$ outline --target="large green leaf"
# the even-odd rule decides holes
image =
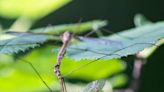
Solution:
[[[70,46],[68,51],[68,55],[72,58],[77,60],[84,59],[98,59],[102,57],[109,59],[115,58],[119,58],[125,56],[135,54],[141,51],[146,48],[153,46],[156,42],[164,37],[164,22],[157,22],[159,23],[150,24],[143,26],[124,31],[117,34],[112,35],[107,37],[90,39],[91,38],[81,38],[82,42],[77,43]],[[114,41],[111,41],[112,40]]]
[[[12,34],[1,33],[0,36],[0,53],[9,53],[7,54],[17,53],[19,51],[24,51],[29,48],[33,48],[37,46],[39,46],[39,44],[44,42],[49,38],[45,35],[35,35],[28,33],[10,33]]]
[[[85,32],[90,30],[94,30],[95,28],[95,30],[99,28],[103,27],[107,25],[107,21],[98,20],[95,20],[91,21],[85,22],[73,24],[66,24],[53,26],[51,27],[52,26],[45,28],[41,28],[33,30],[31,30],[32,32],[37,33],[45,33],[54,34],[58,34],[63,32],[68,31],[75,33]]]
[[[32,48],[33,48],[35,47],[40,45],[37,43],[42,43],[46,41],[48,38],[49,37],[45,35],[41,35],[26,33],[14,33],[14,32],[9,34],[5,33],[0,33],[0,53],[17,53],[19,51],[23,51],[31,47]],[[58,25],[60,26],[50,27],[46,28],[48,29],[43,28],[37,29],[32,31],[32,32],[36,33],[40,33],[57,34],[68,30],[69,31],[77,33],[82,32],[84,32],[95,28],[99,28],[105,26],[107,24],[106,21],[95,20],[95,21],[86,22],[78,24]],[[54,38],[53,40],[55,40]]]

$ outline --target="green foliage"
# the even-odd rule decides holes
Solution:
[[[3,33],[1,34],[0,35],[0,54],[4,53],[6,54],[17,53],[19,51],[24,51],[29,48],[33,48],[46,41],[49,38],[45,35],[35,35],[28,33],[11,33],[9,34]]]
[[[35,20],[47,15],[48,14],[53,11],[56,10],[69,2],[71,1],[69,0],[47,0],[49,1],[45,0],[0,0],[0,15],[4,17],[11,18],[16,18],[20,17],[24,16],[22,17],[27,17],[29,19],[35,19]]]
[[[8,55],[3,55],[3,58],[7,57],[8,59],[9,57],[8,62],[10,61],[10,63],[8,63],[8,66],[0,66],[0,92],[48,92],[48,90],[45,85],[44,85],[40,79],[36,74],[32,68],[27,62],[29,62],[31,62],[36,69],[42,77],[47,84],[51,87],[53,86],[53,88],[57,90],[59,89],[54,72],[53,73],[53,69],[54,63],[52,62],[55,58],[49,52],[52,48],[47,47],[47,48],[39,50],[34,50],[32,53],[28,54],[20,59],[16,59],[15,63],[14,60],[10,59],[12,57]],[[3,59],[0,59],[0,65],[4,64],[5,63]],[[22,59],[28,61],[22,61]],[[0,55],[1,57],[1,53]],[[39,57],[41,58],[38,58]]]
[[[117,34],[113,34],[113,35],[107,37],[95,38],[91,40],[87,38],[82,38],[83,42],[81,42],[71,45],[69,49],[68,54],[71,58],[78,60],[83,59],[97,59],[103,57],[104,57],[107,59],[118,58],[129,55],[135,54],[144,49],[149,47],[154,46],[154,45],[156,42],[164,37],[164,22],[157,22],[159,23],[150,24],[143,26],[127,30],[124,31]],[[75,50],[71,48],[75,48],[77,50]],[[114,41],[111,41],[112,40]],[[84,50],[81,50],[82,49]]]
[[[13,53],[17,53],[19,51],[24,51],[29,48],[33,48],[44,42],[48,40],[48,39],[55,40],[54,37],[51,36],[51,39],[50,36],[46,35],[42,35],[29,33],[17,33],[13,31],[13,34],[12,32],[6,33],[0,33],[0,53],[6,53],[10,54]],[[58,34],[67,30],[70,30],[68,31],[76,33],[85,32],[95,28],[100,28],[106,25],[107,23],[106,21],[96,20],[95,21],[91,21],[78,24],[68,24],[51,27],[46,28],[48,29],[42,28],[36,29],[31,31],[31,32],[36,33],[55,34]],[[58,36],[57,40],[59,38]]]
[[[3,57],[0,61],[0,70],[1,68],[0,75],[0,91],[3,92],[26,92],[24,91],[31,92],[40,92],[44,90],[48,90],[46,87],[35,73],[34,71],[29,64],[23,61],[18,59],[17,59],[14,64],[14,60],[10,57],[12,56],[5,55],[1,56]],[[68,58],[65,58],[62,62],[61,69],[61,73],[66,77],[63,77],[67,80],[68,79],[78,79],[90,81],[102,78],[106,78],[114,74],[116,74],[124,70],[126,66],[126,64],[122,61],[117,59],[109,60],[101,60],[101,62],[96,62],[81,69],[75,72],[68,75],[64,75],[66,74],[72,70],[76,69],[77,67],[85,64],[86,63],[90,62],[90,60],[82,60],[79,62],[77,62]],[[35,49],[30,53],[23,57],[20,57],[24,60],[31,62],[36,69],[40,74],[48,85],[55,90],[59,90],[58,81],[54,72],[53,69],[56,59],[56,55],[53,54],[53,52],[49,52],[55,47],[45,47],[43,48]],[[114,82],[117,84],[117,82],[119,83],[121,79],[119,81]],[[5,63],[7,63],[8,60],[8,64],[6,64]],[[4,65],[5,64],[3,67],[2,64]],[[106,68],[109,67],[111,68]]]
[[[57,34],[67,31],[71,32],[76,33],[86,32],[90,30],[96,30],[103,27],[107,25],[107,21],[98,20],[94,20],[92,21],[85,22],[81,23],[69,24],[58,25],[50,27],[44,28],[34,29],[36,30],[31,30],[31,32],[38,33],[44,33],[53,34]]]
[[[117,59],[112,58],[120,58],[124,56],[136,54],[146,48],[150,47],[155,46],[154,44],[160,39],[164,37],[164,22],[152,23],[150,22],[140,15],[139,15],[135,19],[136,28],[131,29],[109,36],[104,37],[96,38],[79,37],[80,41],[76,43],[72,43],[67,52],[68,56],[63,59],[61,67],[61,72],[63,76],[66,80],[78,79],[82,80],[89,81],[105,78],[108,78],[109,83],[114,87],[118,87],[125,84],[127,82],[127,78],[125,74],[116,75],[125,70],[126,66],[123,60]],[[0,91],[5,92],[25,92],[25,91],[29,92],[44,91],[48,90],[39,78],[35,74],[34,70],[31,67],[28,62],[32,63],[36,69],[46,82],[52,88],[56,91],[60,89],[57,85],[58,81],[56,77],[54,78],[55,75],[53,69],[55,64],[57,51],[56,53],[50,52],[54,47],[45,47],[33,50],[33,51],[27,54],[21,58],[18,57],[14,63],[14,57],[9,57],[3,54],[9,54],[16,53],[19,51],[25,51],[26,49],[33,48],[37,46],[50,39],[54,41],[57,40],[52,35],[61,33],[67,30],[71,32],[76,33],[86,32],[90,30],[96,30],[104,26],[108,23],[106,21],[97,20],[76,24],[71,24],[59,25],[51,27],[45,28],[40,28],[29,31],[32,33],[26,33],[8,32],[0,34],[0,58],[3,57],[0,61]],[[105,84],[104,80],[99,80],[91,83],[86,86],[81,92],[96,92],[95,90],[101,90]],[[80,60],[80,62],[76,62],[75,60]],[[109,78],[115,74],[116,76]],[[40,35],[45,34],[46,35]]]

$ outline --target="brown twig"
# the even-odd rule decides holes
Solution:
[[[62,38],[62,40],[63,44],[58,53],[57,60],[57,64],[55,65],[55,69],[54,70],[58,78],[60,83],[61,89],[62,92],[66,92],[66,88],[65,87],[63,78],[61,74],[60,69],[61,62],[65,54],[66,50],[67,47],[71,39],[71,34],[68,32],[64,32]]]

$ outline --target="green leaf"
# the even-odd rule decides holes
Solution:
[[[119,58],[124,56],[131,55],[135,54],[141,51],[146,48],[154,46],[154,45],[156,42],[164,37],[164,22],[157,22],[159,23],[151,24],[147,25],[131,29],[127,30],[124,31],[117,34],[112,35],[107,37],[100,38],[96,38],[88,40],[86,40],[90,38],[84,38],[83,42],[76,43],[71,45],[68,50],[67,54],[72,58],[77,60],[84,59],[98,59],[102,57],[102,58],[106,59]],[[111,41],[112,40],[114,41]]]
[[[42,82],[29,64],[17,59],[17,61],[11,61],[16,59],[8,58],[7,60],[8,54],[5,58],[3,54],[0,60],[0,65],[5,65],[5,67],[1,68],[0,73],[0,92],[48,92],[47,88]],[[73,60],[66,58],[62,61],[62,63],[60,68],[61,72],[65,79],[78,79],[90,81],[102,78],[107,78],[112,75],[117,74],[124,70],[126,66],[126,65],[123,61],[116,59],[110,60],[101,60],[101,62],[95,62],[87,66],[86,66],[79,70],[67,76],[64,76],[64,75],[72,70],[73,70],[86,63],[90,62],[90,60],[82,60],[81,62],[77,62]],[[53,52],[51,52],[52,48],[54,48],[54,46],[45,46],[47,47],[36,49],[35,49],[23,57],[19,57],[22,59],[31,62],[36,69],[42,77],[45,82],[53,89],[55,90],[55,92],[60,89],[56,75],[54,72],[54,68],[56,60],[56,58]],[[65,86],[68,86],[67,82]],[[7,64],[10,63],[10,66]],[[120,78],[119,83],[121,80]],[[78,90],[74,91],[77,92],[77,91]]]
[[[143,26],[144,25],[151,24],[153,23],[146,18],[146,17],[141,14],[136,14],[134,18],[134,23],[136,27]]]
[[[27,62],[31,62],[32,64],[39,73],[43,79],[47,84],[50,87],[56,90],[58,90],[59,89],[57,79],[55,76],[56,76],[53,70],[54,64],[53,62],[50,62],[56,58],[52,56],[51,57],[51,53],[49,53],[52,48],[49,48],[47,46],[47,48],[43,49],[35,50],[23,57],[19,57],[18,59],[13,59],[17,61],[8,60],[9,63],[9,61],[12,62],[9,67],[3,67],[0,71],[0,92],[49,92],[49,91],[46,86],[45,86],[41,80],[37,75],[33,69]],[[0,65],[6,63],[6,60],[2,59],[0,59]],[[11,57],[11,55],[4,55],[7,57]],[[43,53],[45,54],[40,54]],[[48,48],[48,50],[46,49]],[[3,58],[5,58],[4,56]],[[14,62],[14,66],[13,64]]]
[[[10,18],[14,18],[23,17],[21,16],[26,17],[30,19],[38,19],[44,16],[45,16],[51,12],[58,9],[59,8],[71,1],[72,0],[47,0],[49,1],[45,0],[0,0],[0,15],[4,17]]]
[[[136,14],[134,18],[134,23],[136,27],[140,27],[140,26],[152,24],[154,22],[152,22],[146,18],[146,17],[141,14]],[[164,43],[164,42],[163,42],[161,41],[162,40],[158,41],[157,45],[159,45],[157,46],[153,46],[153,47],[145,49],[143,51],[139,53],[142,57],[146,58],[150,56],[158,47],[159,46],[161,45],[161,44]]]
[[[10,54],[15,53],[17,53],[19,51],[24,51],[29,48],[33,48],[40,45],[41,43],[45,42],[48,38],[47,36],[43,35],[35,35],[28,33],[11,33],[9,34],[4,33],[0,34],[0,53]]]
[[[95,81],[94,81],[90,83],[79,92],[101,92],[101,91],[105,84],[105,80],[97,80]]]
[[[63,32],[68,31],[75,33],[85,32],[93,29],[97,29],[103,27],[107,25],[107,21],[97,20],[92,20],[94,21],[82,22],[84,23],[69,24],[58,25],[50,27],[45,28],[41,28],[33,30],[31,30],[32,32],[37,33],[45,33],[54,34],[58,34]]]
[[[61,73],[62,71],[63,76],[69,79],[81,79],[87,81],[96,80],[102,78],[106,78],[113,75],[114,74],[116,74],[120,72],[121,71],[125,70],[126,66],[125,62],[121,60],[117,59],[107,60],[101,60],[97,61],[89,60],[82,60],[79,62],[77,62],[71,59],[67,59],[67,58],[62,61],[61,69]],[[108,68],[109,67],[111,68]]]

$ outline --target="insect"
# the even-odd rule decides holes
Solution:
[[[134,46],[138,44],[146,44],[151,45],[149,44],[153,45],[150,43],[140,43],[127,45],[123,47],[122,48],[122,43],[118,41],[114,41],[103,38],[100,39],[87,37],[73,36],[80,41],[81,41],[88,44],[89,45],[85,45],[85,48],[80,47],[75,45],[75,46],[70,47],[69,49],[73,49],[73,50],[86,52],[92,54],[96,56],[97,55],[98,57],[94,60],[88,63],[83,65],[67,74],[62,77],[64,77],[80,69],[85,66],[90,64],[103,58],[105,58],[109,56],[120,57],[122,57],[118,54],[116,53],[124,49],[126,49],[131,46]],[[93,44],[99,44],[107,46],[110,46],[114,49],[118,49],[110,53],[104,53],[104,51],[101,51],[101,47],[99,48],[91,48],[87,46],[91,45],[95,45]],[[7,32],[7,34],[22,35],[31,35],[29,34],[36,35],[42,35],[41,33],[37,34],[38,33],[23,33],[11,32]],[[40,78],[45,85],[47,86],[50,91],[52,91],[43,80],[39,74],[36,70],[31,63],[29,63],[33,68]],[[123,40],[128,40],[128,41],[133,39],[134,38],[123,36],[118,35],[116,36],[122,37],[125,39]],[[57,68],[57,71],[56,71],[59,77],[61,75],[58,73],[59,71],[58,69],[60,68]],[[62,51],[60,52],[62,52],[62,56],[65,56],[63,55],[65,51],[66,50]],[[112,44],[116,44],[113,47],[112,46]],[[64,89],[63,88],[62,86],[62,89],[63,90],[66,90]],[[64,85],[63,82],[62,85]],[[44,33],[43,35],[45,35]],[[47,35],[49,35],[48,33]],[[33,44],[32,42],[31,44]],[[25,43],[24,45],[26,45]],[[65,45],[64,47],[66,47]],[[23,61],[25,61],[24,59]],[[58,67],[58,64],[57,65]]]

